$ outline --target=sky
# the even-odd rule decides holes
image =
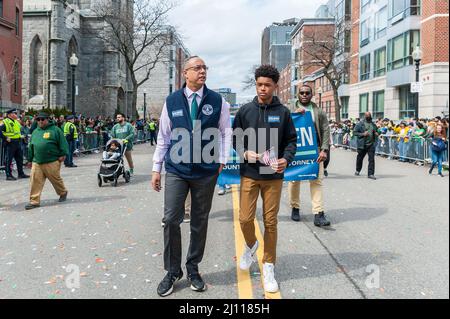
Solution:
[[[169,18],[170,23],[176,27],[191,54],[201,56],[209,67],[207,85],[210,89],[223,88],[230,88],[238,94],[238,103],[245,102],[253,98],[255,94],[254,90],[244,91],[242,82],[249,73],[253,65],[260,64],[261,56],[261,36],[265,27],[277,22],[292,18],[308,18],[313,17],[317,8],[327,1],[310,0],[185,0],[180,2],[176,8],[171,11]]]

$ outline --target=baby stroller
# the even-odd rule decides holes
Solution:
[[[101,187],[103,183],[111,182],[115,188],[117,186],[119,177],[122,176],[124,177],[126,183],[130,183],[130,172],[127,170],[125,170],[124,161],[124,156],[126,149],[127,143],[121,140],[115,139],[108,141],[106,146],[106,150],[109,150],[111,143],[116,142],[120,145],[119,151],[120,153],[120,157],[116,159],[102,159],[99,173],[98,174],[98,186]]]

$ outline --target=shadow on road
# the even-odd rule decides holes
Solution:
[[[127,196],[119,195],[114,196],[92,197],[74,198],[70,198],[70,192],[68,197],[67,202],[62,203],[58,202],[58,199],[50,200],[45,200],[41,201],[41,208],[47,208],[57,206],[61,206],[61,207],[72,204],[80,204],[91,203],[108,202],[115,201],[125,199]],[[10,207],[9,210],[16,211],[25,211],[24,207],[28,202],[24,202]]]

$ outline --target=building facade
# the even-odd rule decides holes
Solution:
[[[335,22],[334,18],[310,18],[308,19],[302,19],[293,30],[291,34],[292,47],[291,56],[291,91],[290,93],[291,99],[288,104],[292,109],[295,105],[299,86],[303,84],[308,84],[312,86],[315,92],[317,88],[316,85],[317,80],[323,77],[322,67],[314,62],[314,57],[309,53],[314,51],[316,44],[312,44],[311,39],[314,38],[318,41],[324,40],[329,41],[333,36],[335,29]],[[314,101],[318,103],[318,99]],[[319,80],[319,83],[324,80]],[[321,89],[324,91],[325,87]]]
[[[352,35],[350,88],[348,112],[350,118],[360,118],[366,110],[372,112],[374,118],[409,119],[416,117],[427,118],[448,114],[449,77],[449,29],[448,20],[449,6],[448,1],[384,0],[357,0],[352,2]],[[423,91],[419,94],[411,93],[411,83],[416,81],[415,62],[412,57],[412,53],[418,45],[424,53],[420,62],[419,80],[423,83]]]
[[[290,34],[291,32],[297,24],[299,20],[294,18],[283,21],[282,23],[274,23],[270,26],[265,28],[262,35],[261,54],[261,64],[267,64],[275,66],[281,72],[291,60],[291,39]]]
[[[233,92],[231,88],[220,88],[218,89],[214,89],[214,91],[218,93],[232,106],[236,106],[237,104],[237,94]]]
[[[183,74],[183,67],[186,59],[190,56],[190,52],[185,46],[181,39],[172,27],[168,27],[168,36],[170,39],[170,44],[168,47],[168,51],[165,56],[156,64],[154,69],[150,72],[150,78],[138,88],[137,110],[141,117],[144,113],[144,92],[146,97],[145,105],[147,115],[152,118],[159,118],[164,104],[168,95],[178,90],[183,86],[185,82]],[[143,79],[145,70],[138,74],[138,80]],[[155,48],[148,48],[151,50]]]
[[[22,24],[23,0],[0,0],[0,113],[9,108],[22,108],[22,45],[23,31]]]
[[[289,106],[289,102],[290,103],[292,98],[291,93],[291,81],[292,77],[291,72],[292,70],[290,62],[280,73],[280,80],[279,78],[278,88],[276,93],[282,104]]]
[[[99,115],[113,115],[116,110],[132,116],[132,88],[124,58],[94,34],[106,31],[106,23],[96,15],[95,8],[103,1],[97,0],[24,0],[24,26],[23,49],[24,58],[23,69],[23,88],[22,92],[24,107],[31,107],[37,109],[44,107],[72,109],[72,69],[68,61],[74,52],[79,59],[79,63],[75,70],[75,111],[89,116]],[[129,0],[110,1],[116,6],[117,10],[132,19],[133,2]]]

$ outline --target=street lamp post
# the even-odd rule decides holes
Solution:
[[[76,55],[77,54],[73,53],[69,60],[69,63],[72,69],[72,75],[71,79],[72,83],[72,92],[71,96],[72,100],[71,102],[72,106],[72,115],[76,115],[75,110],[75,72],[76,68],[78,65],[79,60]]]
[[[146,94],[147,92],[145,88],[143,91],[144,97],[144,102],[143,115],[144,123],[146,120]]]
[[[412,57],[415,63],[416,83],[418,84],[420,81],[420,73],[419,75],[420,69],[420,63],[422,59],[423,53],[418,44],[415,49],[412,53]],[[415,117],[418,117],[419,105],[419,92],[417,92],[416,95],[415,115]]]

